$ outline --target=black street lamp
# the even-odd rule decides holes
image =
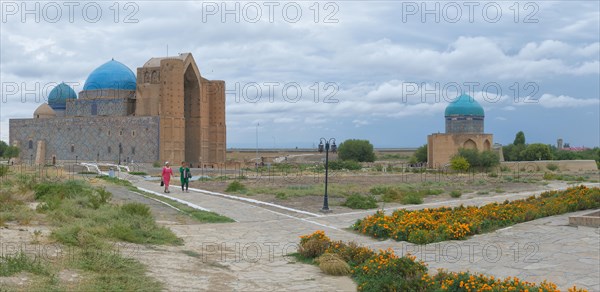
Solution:
[[[78,156],[76,154],[76,159],[75,163],[77,164],[78,160]]]
[[[328,140],[322,137],[318,146],[318,150],[321,154],[325,150],[326,155],[325,162],[325,188],[323,206],[321,212],[327,213],[332,211],[329,209],[328,198],[328,155],[331,145],[331,151],[336,154],[337,150],[337,147],[335,143],[335,137]]]
[[[33,154],[30,154],[30,165],[33,165]]]

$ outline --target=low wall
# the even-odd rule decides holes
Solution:
[[[542,160],[538,161],[521,161],[501,162],[501,166],[505,166],[514,169],[520,169],[524,168],[527,170],[537,170],[541,171],[548,170],[547,167],[548,164],[554,164],[558,166],[558,170],[563,171],[594,171],[598,170],[597,163],[593,160]]]

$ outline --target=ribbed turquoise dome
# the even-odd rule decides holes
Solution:
[[[48,97],[48,104],[52,109],[57,110],[66,109],[66,99],[76,99],[77,95],[73,89],[68,85],[63,82],[58,85],[53,89],[51,91]]]
[[[105,89],[128,90],[136,90],[136,78],[133,72],[125,65],[113,59],[94,70],[88,77],[85,83],[83,90],[100,90]]]
[[[475,99],[470,96],[466,94],[461,94],[456,100],[452,102],[446,107],[445,112],[445,116],[484,116],[484,112],[483,108]]]

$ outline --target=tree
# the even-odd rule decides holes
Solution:
[[[543,160],[551,160],[552,158],[552,153],[550,148],[548,145],[539,143],[535,143],[527,146],[525,150],[521,153],[522,159],[522,160],[526,161]]]
[[[417,148],[417,149],[413,155],[415,162],[427,162],[427,153],[428,151],[427,144],[426,144]]]
[[[8,146],[6,142],[2,141],[0,141],[0,157],[4,157],[4,153],[6,149]]]
[[[472,149],[460,148],[458,151],[458,155],[466,159],[468,162],[470,166],[479,166],[480,164],[479,157],[479,153],[477,149]]]
[[[339,158],[343,160],[354,160],[360,162],[371,162],[375,161],[375,154],[373,149],[373,145],[367,140],[349,139],[340,144],[338,148]]]
[[[11,159],[9,158],[17,157],[19,154],[20,150],[18,147],[14,146],[9,146],[4,150],[3,157]]]
[[[484,151],[480,152],[475,149],[470,149],[460,148],[458,151],[458,156],[465,158],[471,167],[482,167],[487,168],[495,166],[499,164],[499,156],[496,152],[489,150]]]
[[[489,150],[488,150],[481,152],[479,158],[480,165],[479,166],[487,168],[496,166],[500,163],[499,158],[499,156],[497,152]]]
[[[503,146],[502,149],[505,161],[518,161],[522,160],[521,153],[526,149],[526,145],[520,145],[508,144],[510,145]]]
[[[466,171],[468,170],[470,166],[469,163],[466,158],[463,157],[459,155],[456,155],[451,159],[450,164],[451,168],[456,171]]]
[[[513,145],[525,145],[525,136],[523,132],[521,131],[519,131],[516,135],[514,140]]]

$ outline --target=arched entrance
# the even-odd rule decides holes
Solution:
[[[472,139],[468,139],[463,145],[463,148],[468,149],[477,149],[477,145],[476,144]]]
[[[185,160],[188,162],[198,162],[201,155],[201,145],[200,98],[200,90],[199,77],[193,65],[190,63],[187,67],[184,74],[184,107],[185,129]]]
[[[490,141],[486,139],[484,143],[484,150],[488,151],[491,150],[491,145]]]

